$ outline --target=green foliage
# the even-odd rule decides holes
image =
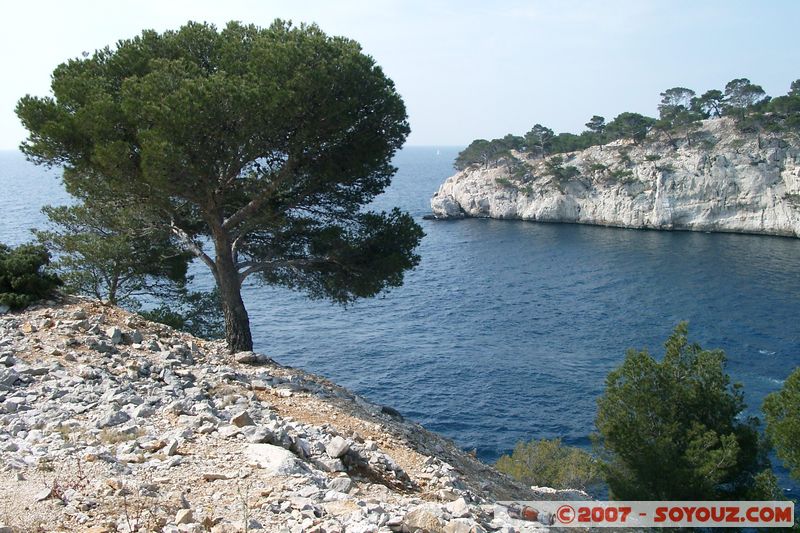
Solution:
[[[554,131],[540,124],[535,124],[531,130],[524,135],[524,145],[526,150],[536,155],[541,156],[552,153],[552,141],[555,136]]]
[[[54,266],[68,290],[91,296],[111,304],[137,310],[146,302],[163,301],[158,308],[141,313],[147,318],[205,338],[219,338],[224,332],[218,292],[205,293],[189,291],[186,287],[188,262],[193,257],[179,247],[169,230],[155,223],[146,210],[124,204],[124,199],[105,198],[98,194],[77,205],[43,208],[50,221],[50,231],[36,231],[38,239],[58,252],[58,259]]]
[[[762,408],[765,414],[766,424],[766,433],[775,447],[778,456],[790,471],[793,478],[800,480],[800,368],[796,368],[787,379],[781,390],[768,395],[765,399]]]
[[[143,317],[148,320],[165,324],[179,330],[187,332],[197,337],[208,339],[216,339],[223,338],[225,333],[221,310],[221,304],[218,291],[204,292],[195,292],[184,289],[172,298],[170,302],[150,310],[139,312]]]
[[[355,41],[327,35],[314,25],[296,27],[279,19],[267,28],[230,22],[222,31],[209,24],[189,23],[176,31],[148,31],[83,59],[74,59],[58,66],[52,74],[52,97],[23,96],[15,110],[30,134],[21,148],[34,163],[63,165],[66,190],[84,200],[111,193],[133,209],[139,207],[153,215],[153,224],[173,235],[211,270],[220,290],[230,350],[252,349],[249,322],[241,295],[241,282],[251,276],[340,302],[348,302],[402,284],[403,273],[420,262],[414,251],[422,238],[422,230],[407,213],[365,213],[363,208],[388,186],[396,170],[390,162],[410,132],[405,106],[393,83]]]
[[[625,112],[620,114],[611,122],[607,126],[605,131],[609,140],[623,139],[631,139],[637,144],[644,140],[647,134],[656,123],[656,119],[636,113]]]
[[[509,157],[512,150],[518,150],[523,147],[524,141],[522,137],[510,135],[507,135],[503,138],[489,141],[482,139],[475,140],[465,149],[458,154],[454,163],[454,167],[458,170],[463,170],[474,165],[487,165],[495,162],[504,157]]]
[[[596,115],[593,115],[589,121],[585,125],[588,130],[593,133],[601,135],[604,131],[606,126],[604,117]]]
[[[591,172],[596,172],[600,171],[601,172],[605,171],[609,168],[604,164],[600,163],[592,163],[586,168]]]
[[[682,87],[676,87],[667,90],[659,95],[663,98],[658,106],[660,118],[670,121],[674,121],[675,117],[689,110],[695,94],[693,90]]]
[[[724,96],[721,90],[712,89],[712,90],[707,91],[700,97],[696,97],[691,100],[690,109],[695,112],[699,113],[705,118],[714,118],[722,116]]]
[[[54,266],[68,290],[91,296],[111,304],[137,308],[137,299],[143,296],[162,296],[178,289],[185,283],[188,264],[192,256],[180,248],[168,228],[159,225],[147,211],[138,206],[128,205],[122,200],[93,197],[82,203],[71,206],[47,207],[43,209],[50,222],[50,230],[36,232],[37,238],[58,254]]]
[[[24,244],[13,248],[0,243],[0,305],[5,305],[12,309],[21,309],[41,299],[47,298],[61,282],[58,277],[45,271],[50,261],[50,255],[44,246],[32,244]]]
[[[633,171],[629,169],[615,169],[607,173],[609,178],[615,181],[622,183],[628,183],[636,181],[633,177]]]
[[[631,139],[637,144],[642,142],[650,131],[654,129],[666,135],[674,145],[677,141],[673,134],[681,134],[688,144],[692,143],[701,120],[726,115],[733,116],[742,131],[758,132],[764,130],[779,133],[800,133],[800,79],[793,82],[787,95],[772,99],[766,95],[761,87],[752,83],[746,78],[732,80],[726,85],[725,92],[715,89],[708,90],[699,97],[693,90],[683,87],[671,88],[660,94],[659,119],[629,112],[621,113],[608,124],[603,116],[595,115],[585,124],[587,129],[579,134],[565,132],[556,134],[550,129],[538,123],[521,138],[509,134],[502,139],[474,141],[457,159],[456,168],[462,170],[473,164],[489,164],[509,154],[509,146],[537,157],[582,150],[592,146],[601,145],[620,139]],[[701,148],[710,149],[711,145],[701,140]]]
[[[745,78],[741,78],[732,80],[726,84],[724,93],[725,97],[723,107],[724,114],[732,114],[739,115],[743,114],[745,110],[754,106],[766,98],[766,94],[762,87],[751,83],[749,79]]]
[[[649,154],[645,156],[645,160],[650,162],[657,161],[661,159],[661,155],[655,154]]]
[[[531,178],[530,169],[527,165],[521,162],[517,162],[516,164],[510,165],[511,177],[518,181],[526,181]]]
[[[584,489],[601,481],[598,463],[592,456],[581,449],[562,445],[560,439],[546,440],[546,439],[517,444],[511,455],[502,455],[496,463],[496,469],[528,485],[546,486],[557,489]]]
[[[548,174],[554,177],[559,182],[564,182],[580,174],[580,170],[576,167],[571,165],[563,166],[564,159],[560,156],[553,156],[544,163]]]
[[[745,407],[740,385],[733,385],[724,370],[725,356],[721,350],[703,350],[699,345],[688,343],[688,326],[681,322],[666,342],[666,352],[662,362],[657,361],[646,351],[629,351],[622,366],[608,374],[604,395],[598,401],[597,427],[599,432],[597,443],[603,454],[603,471],[614,498],[650,500],[706,500],[754,497],[754,479],[769,466],[759,439],[756,420],[740,420],[738,416]]]
[[[516,188],[516,186],[508,179],[500,177],[501,178],[496,178],[496,183],[502,187],[509,188]]]

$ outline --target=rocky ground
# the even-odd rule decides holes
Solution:
[[[229,355],[221,342],[203,341],[125,311],[83,299],[71,298],[23,312],[0,315],[0,531],[124,531],[228,531],[345,532],[410,531],[446,532],[535,531],[543,524],[512,519],[498,500],[530,500],[544,497],[518,484],[459,449],[453,443],[406,420],[391,408],[378,406],[318,376],[277,364],[264,355],[248,352]]]

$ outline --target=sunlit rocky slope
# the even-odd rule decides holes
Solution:
[[[376,405],[320,377],[279,365],[260,353],[242,352],[229,356],[223,343],[200,340],[114,307],[104,307],[90,300],[76,298],[20,313],[0,314],[0,531],[94,531],[238,532],[255,530],[320,533],[415,531],[458,533],[493,531],[539,531],[543,524],[513,519],[496,500],[564,499],[564,493],[534,491],[515,482],[439,436],[406,419],[390,408]]]

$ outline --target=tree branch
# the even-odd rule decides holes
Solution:
[[[319,260],[298,259],[294,260],[286,260],[266,262],[245,262],[238,266],[242,267],[246,267],[245,270],[239,273],[240,283],[242,283],[249,275],[273,268],[288,267],[296,269],[300,266],[304,266],[312,264],[316,262],[320,263],[324,262]]]
[[[202,249],[184,230],[180,228],[172,221],[170,227],[171,232],[179,238],[186,248],[205,263],[211,270],[216,278],[216,266],[213,260]]]
[[[255,261],[244,262],[237,266],[241,267],[246,267],[245,270],[239,273],[240,280],[240,284],[251,274],[275,268],[287,267],[296,270],[300,267],[318,265],[330,264],[339,265],[340,267],[347,268],[338,261],[330,258],[303,258],[301,259],[266,261],[259,262]]]
[[[264,191],[257,195],[249,202],[224,221],[221,227],[228,232],[244,221],[250,216],[261,208],[269,199],[276,190],[278,185],[292,172],[294,165],[287,161],[275,177],[269,184]]]

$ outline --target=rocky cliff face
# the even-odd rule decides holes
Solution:
[[[652,135],[640,145],[624,140],[571,153],[535,159],[524,153],[516,153],[492,165],[470,167],[447,179],[430,201],[436,218],[483,217],[594,224],[634,228],[672,229],[753,233],[800,237],[800,142],[794,137],[765,134],[741,134],[730,119],[705,120],[689,142],[684,138],[669,139]]]
[[[185,532],[211,531],[218,533],[263,530],[293,533],[426,531],[432,533],[541,531],[542,524],[514,519],[495,500],[567,499],[575,496],[538,492],[518,484],[441,437],[318,376],[279,365],[260,353],[244,352],[230,356],[222,343],[200,340],[116,308],[104,307],[87,299],[75,299],[14,314],[0,314],[0,531]]]

